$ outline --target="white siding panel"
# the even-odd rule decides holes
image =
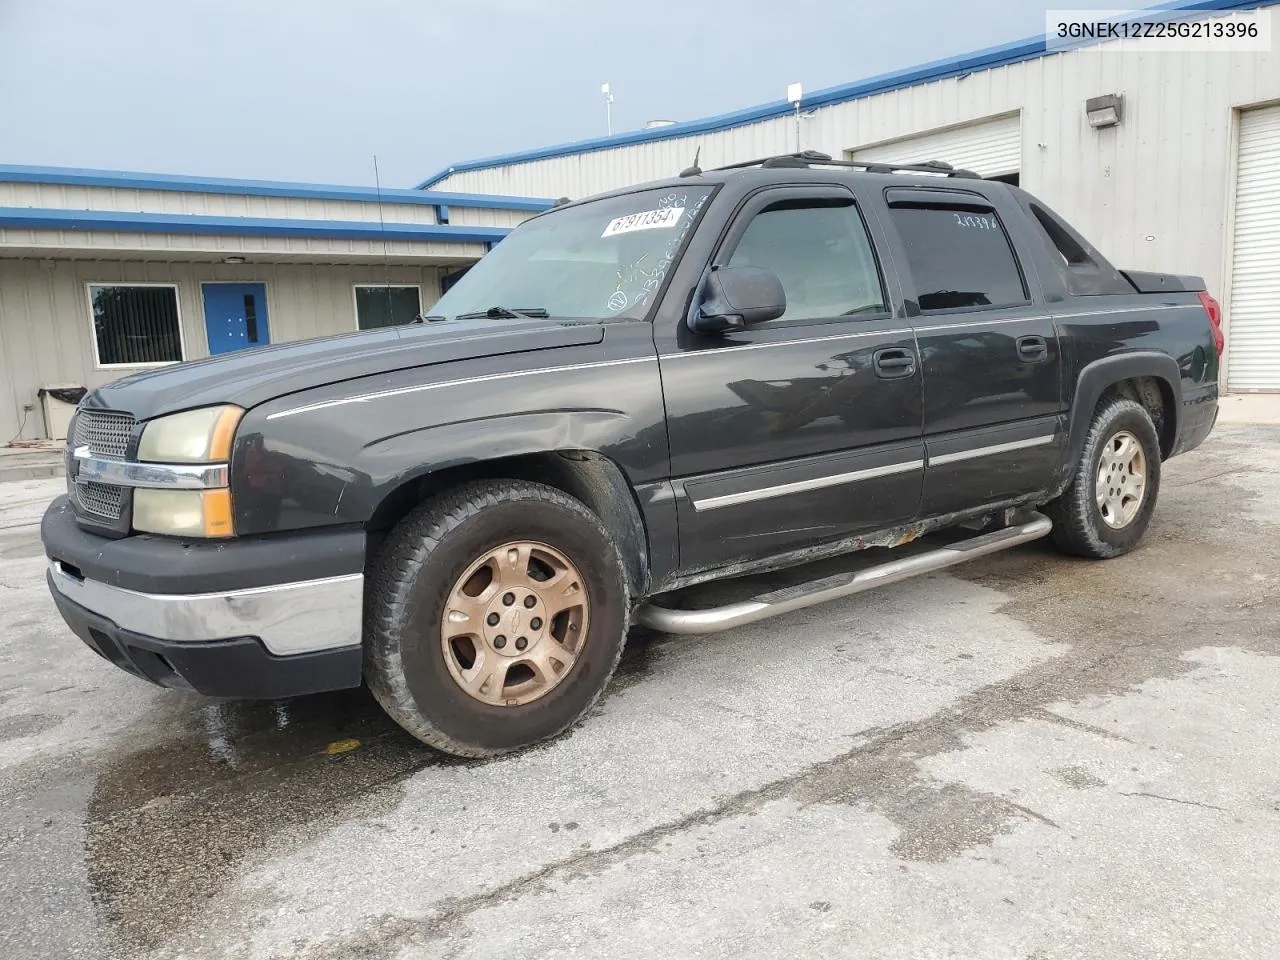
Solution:
[[[375,202],[249,195],[88,187],[59,184],[0,182],[0,207],[109,211],[115,212],[347,221],[376,223],[381,221],[389,223],[436,224],[435,205],[386,202],[380,206]],[[513,227],[531,216],[533,212],[450,205],[450,223],[459,225]]]
[[[1015,114],[982,122],[930,132],[850,151],[852,159],[868,162],[922,163],[931,160],[944,160],[956,168],[971,170],[984,177],[1017,173],[1021,168],[1021,140],[1019,116]]]
[[[1280,391],[1280,106],[1244,112],[1240,117],[1235,207],[1233,260],[1229,315],[1227,376],[1232,389]]]
[[[260,281],[266,283],[269,325],[272,343],[355,331],[353,283],[409,283],[421,285],[423,308],[429,308],[439,296],[438,268],[427,266],[299,264],[142,263],[134,261],[0,260],[0,444],[16,436],[33,439],[43,436],[43,420],[36,392],[45,383],[75,383],[93,388],[129,374],[129,369],[95,370],[92,354],[87,283],[141,281],[176,283],[187,360],[208,355],[200,285],[201,281]],[[22,425],[22,404],[30,402],[36,405]]]
[[[0,206],[199,215],[379,222],[379,204],[372,202],[308,198],[90,187],[57,184],[0,182]],[[434,206],[429,204],[400,204],[388,202],[381,205],[384,222],[431,224],[436,222]]]
[[[388,240],[366,239],[200,235],[133,233],[99,231],[0,229],[0,255],[84,256],[87,250],[91,256],[157,256],[206,257],[210,255],[285,256],[298,260],[381,260],[385,258],[426,258],[471,261],[479,259],[485,252],[484,244],[410,240]]]

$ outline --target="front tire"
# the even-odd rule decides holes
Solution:
[[[623,651],[629,600],[618,550],[598,518],[580,502],[555,488],[526,481],[482,481],[463,485],[422,505],[397,526],[382,549],[372,575],[366,611],[366,678],[375,697],[393,719],[425,744],[462,757],[485,757],[509,752],[558,735],[582,717],[602,693]]]
[[[1160,483],[1161,455],[1159,440],[1151,417],[1141,404],[1121,397],[1103,402],[1096,411],[1069,486],[1057,499],[1045,506],[1044,512],[1053,520],[1053,541],[1068,554],[1097,559],[1115,558],[1135,548],[1147,529],[1156,503]]]

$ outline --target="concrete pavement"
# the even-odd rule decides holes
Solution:
[[[1280,430],[1222,426],[1200,451],[1168,463],[1156,517],[1143,550],[1107,564],[1068,559],[1041,543],[933,576],[700,640],[633,635],[619,677],[588,721],[557,742],[494,762],[450,762],[409,740],[360,692],[265,704],[214,702],[149,687],[103,664],[64,629],[45,594],[35,519],[60,480],[0,486],[0,893],[7,905],[0,957],[391,957],[984,957],[1263,957],[1280,955],[1280,591]]]

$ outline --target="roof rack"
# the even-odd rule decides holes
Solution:
[[[829,155],[816,151],[808,150],[795,153],[784,154],[744,161],[715,168],[717,170],[731,170],[758,166],[764,168],[788,168],[819,166],[832,166],[856,168],[872,173],[882,173],[911,172],[941,174],[956,178],[982,179],[977,173],[964,169],[957,169],[943,161],[936,160],[915,164],[903,164],[832,159]]]

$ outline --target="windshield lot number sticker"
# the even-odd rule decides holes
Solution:
[[[679,206],[640,212],[616,218],[609,222],[600,237],[604,238],[626,233],[654,229],[672,229],[678,224],[685,211],[685,207]]]

